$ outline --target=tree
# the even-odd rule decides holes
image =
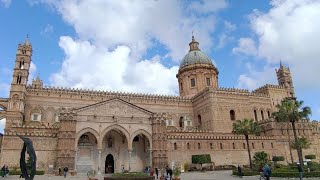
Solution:
[[[292,126],[294,137],[295,144],[298,144],[298,136],[296,130],[295,123],[303,119],[307,119],[310,114],[311,114],[311,110],[310,107],[306,106],[307,107],[302,107],[303,103],[303,101],[298,101],[294,98],[286,98],[282,100],[281,104],[277,105],[278,111],[274,113],[273,114],[273,115],[278,122],[290,122]],[[303,164],[302,151],[300,147],[301,146],[297,146],[297,150],[299,161],[301,165]]]
[[[252,169],[252,163],[250,150],[249,143],[249,135],[252,134],[257,134],[260,132],[260,128],[257,123],[258,122],[254,122],[253,119],[245,119],[242,121],[238,120],[234,123],[233,124],[233,133],[238,134],[244,135],[245,137],[249,157],[250,169]]]
[[[278,161],[284,161],[284,157],[282,156],[274,156],[273,155],[272,160],[275,164],[276,165]]]
[[[266,152],[262,151],[260,152],[256,152],[253,158],[254,159],[253,161],[256,166],[259,165],[257,166],[263,165],[269,162],[268,158],[268,154]]]
[[[210,154],[202,154],[200,155],[192,155],[192,163],[195,164],[200,164],[201,166],[201,170],[202,168],[202,164],[209,163],[211,163],[211,158]]]
[[[298,141],[297,143],[293,141],[291,144],[291,147],[294,149],[300,149],[302,155],[302,150],[305,149],[311,148],[310,147],[311,143],[309,141],[306,137],[298,137]]]

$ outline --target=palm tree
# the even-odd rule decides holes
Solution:
[[[238,134],[244,135],[245,137],[249,157],[250,169],[252,169],[252,163],[250,150],[249,141],[249,135],[252,134],[257,134],[260,132],[260,128],[257,123],[258,122],[254,122],[253,119],[246,119],[246,118],[242,121],[238,120],[234,123],[233,124],[233,133]]]
[[[306,106],[307,107],[302,107],[303,101],[298,101],[294,98],[286,98],[282,100],[281,104],[277,104],[278,112],[273,113],[274,118],[279,122],[290,122],[292,126],[294,136],[295,144],[298,144],[298,136],[296,130],[295,123],[302,119],[306,119],[311,114],[311,110],[310,107]],[[297,150],[299,161],[299,162],[302,166],[303,161],[301,148],[297,145]]]
[[[293,142],[292,141],[291,146],[293,149],[297,149],[299,148],[301,152],[302,155],[302,150],[305,149],[306,149],[310,148],[311,143],[310,142],[306,137],[299,137],[298,139],[298,143]]]

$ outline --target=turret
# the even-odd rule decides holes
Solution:
[[[287,90],[288,92],[288,96],[290,97],[294,97],[295,95],[293,83],[290,70],[288,67],[284,67],[281,61],[280,62],[280,68],[277,70],[276,68],[277,80],[278,78],[278,83],[280,86],[284,86]]]

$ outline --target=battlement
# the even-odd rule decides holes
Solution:
[[[46,86],[42,88],[33,88],[31,85],[27,86],[27,91],[30,92],[45,93],[49,94],[49,93],[62,95],[60,94],[77,95],[78,95],[94,97],[109,97],[128,98],[132,98],[148,100],[158,100],[169,101],[190,102],[191,100],[192,99],[186,97],[174,96],[166,95],[152,94],[138,93],[111,91],[106,91],[87,89],[70,88],[60,87],[54,87]]]
[[[216,91],[222,91],[233,92],[244,93],[248,93],[250,92],[246,89],[231,88],[228,88],[220,87],[216,89],[218,90]]]
[[[264,91],[269,88],[276,89],[285,89],[285,87],[280,85],[277,85],[267,84],[265,85],[260,87],[252,91],[253,92],[259,92]]]

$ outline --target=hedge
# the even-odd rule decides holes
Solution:
[[[273,156],[272,159],[272,161],[284,161],[284,157],[282,156]]]
[[[289,178],[294,177],[299,177],[299,173],[297,172],[272,172],[271,177],[291,177]],[[318,171],[316,172],[303,172],[303,177],[320,177],[320,172]]]
[[[305,155],[305,158],[308,159],[316,159],[316,155]]]
[[[211,158],[210,154],[203,154],[199,155],[192,155],[192,163],[195,164],[200,164],[211,163]]]
[[[19,170],[14,171],[16,170],[10,170],[9,173],[11,175],[21,175],[21,171]],[[37,170],[36,173],[36,175],[44,175],[45,174],[44,170]]]

